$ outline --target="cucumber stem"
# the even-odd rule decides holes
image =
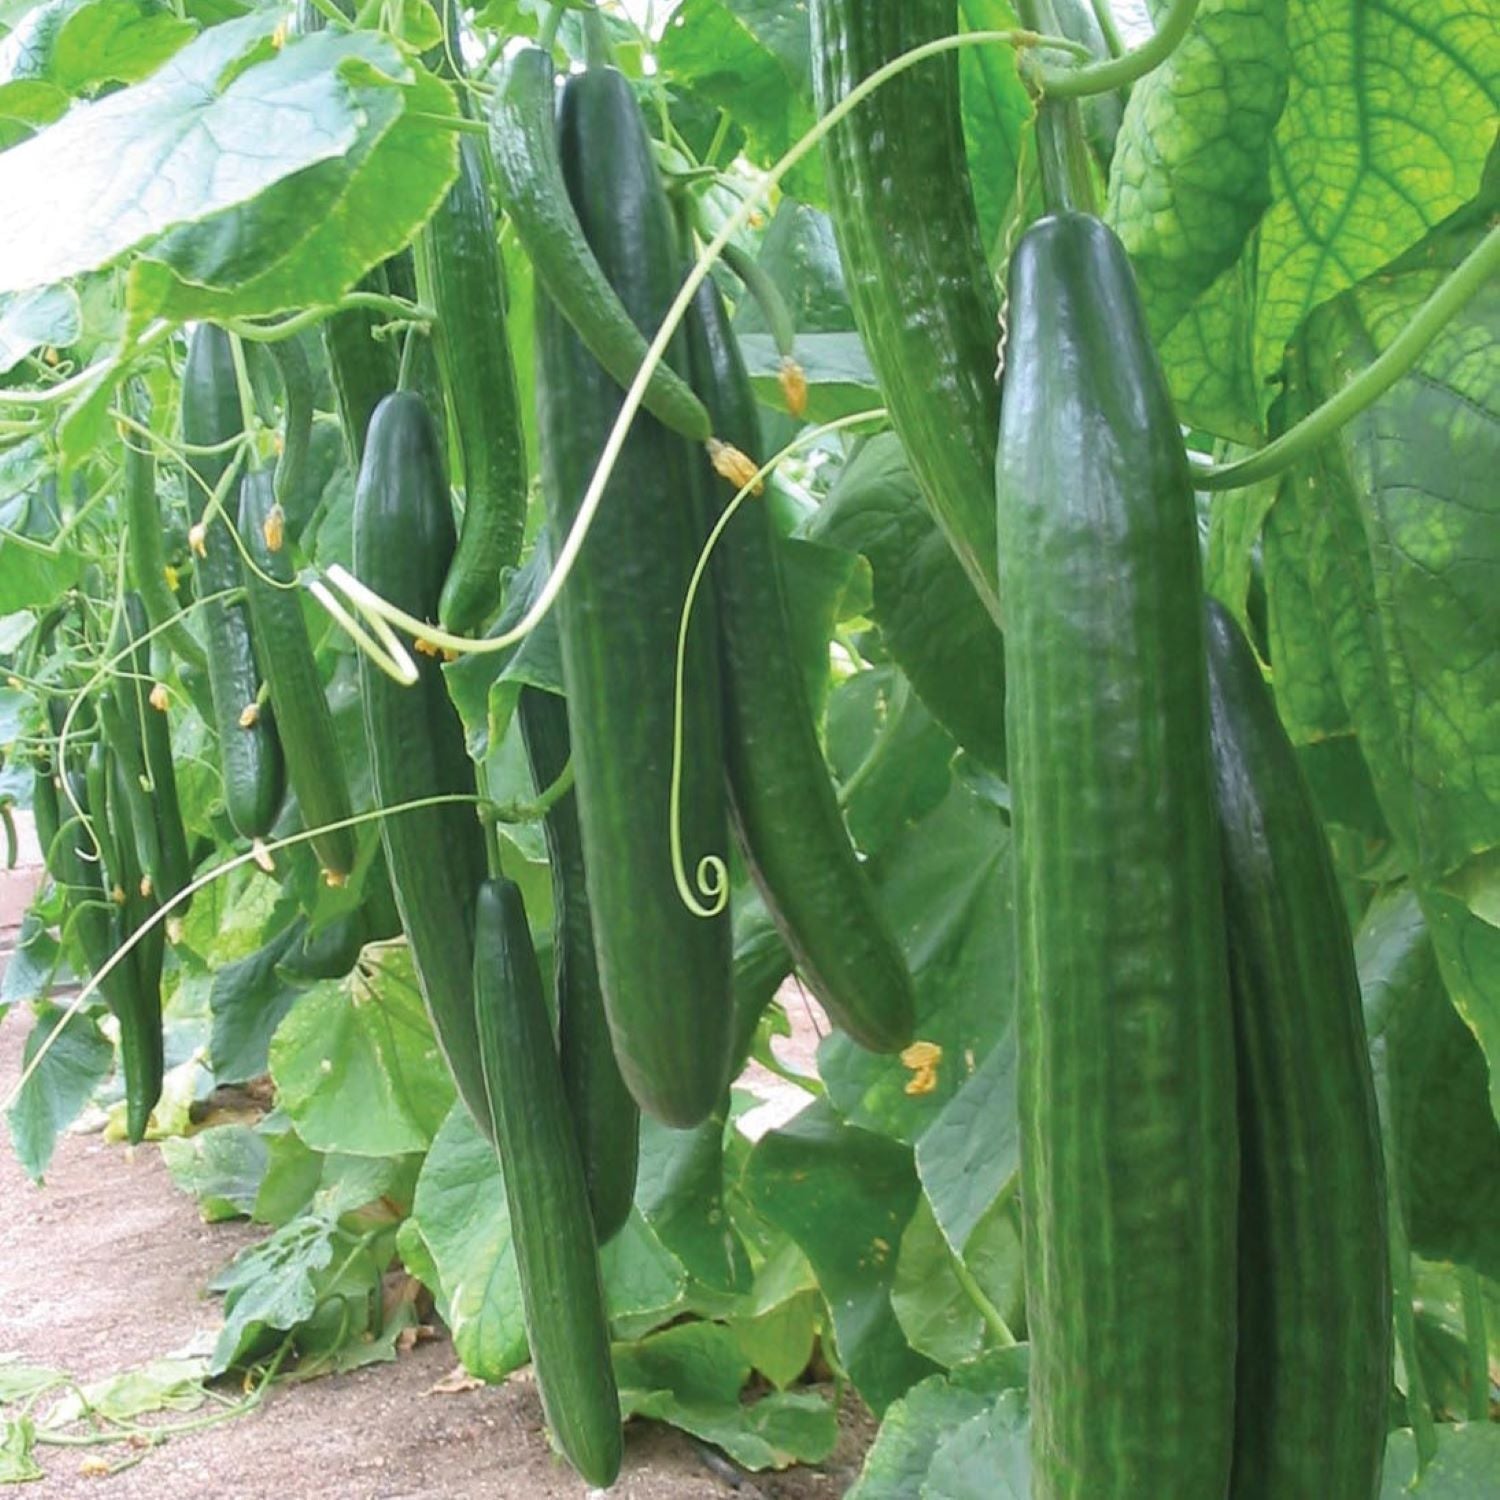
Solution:
[[[1171,7],[1150,39],[1137,48],[1118,56],[1077,69],[1042,68],[1040,79],[1044,94],[1055,99],[1075,99],[1109,92],[1126,87],[1155,69],[1173,53],[1188,31],[1196,15],[1199,0],[1173,0]]]
[[[583,20],[585,49],[585,65],[590,69],[608,66],[612,61],[611,51],[602,15],[595,5],[584,12]]]
[[[554,45],[567,7],[561,3],[553,3],[541,28],[537,45],[541,50],[550,52]]]
[[[1490,1418],[1490,1382],[1487,1323],[1483,1291],[1478,1273],[1470,1266],[1459,1270],[1468,1360],[1466,1414],[1470,1421],[1487,1422]]]

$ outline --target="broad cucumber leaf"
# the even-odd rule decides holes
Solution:
[[[12,1146],[23,1169],[33,1181],[41,1182],[61,1133],[77,1116],[111,1066],[115,1051],[91,1015],[82,1011],[66,1019],[65,1009],[47,1003],[36,1006],[36,1019],[26,1041],[21,1065],[29,1067],[45,1040],[52,1038],[50,1047],[7,1112]]]
[[[263,1138],[253,1129],[237,1122],[209,1127],[190,1136],[165,1138],[161,1143],[162,1156],[176,1188],[198,1199],[200,1215],[208,1223],[250,1215],[255,1206],[257,1195],[268,1164],[268,1148]]]
[[[799,340],[809,333],[852,333],[856,326],[848,298],[831,220],[821,211],[788,195],[780,200],[755,257],[783,298]],[[747,294],[735,306],[733,324],[739,336],[771,332],[758,304]]]
[[[921,1500],[1029,1500],[1031,1489],[1027,1395],[1020,1390],[1007,1390],[985,1411],[969,1419],[938,1449],[919,1494]]]
[[[811,1263],[831,1311],[840,1360],[867,1403],[878,1413],[934,1367],[909,1347],[890,1302],[901,1233],[917,1202],[919,1188],[909,1149],[888,1138],[843,1123],[824,1100],[809,1105],[787,1125],[766,1135],[751,1152],[743,1183],[756,1212],[794,1239]]]
[[[1164,64],[1139,81],[1131,91],[1111,168],[1105,217],[1130,253],[1152,331],[1159,341],[1182,317],[1197,296],[1237,260],[1247,237],[1269,202],[1271,136],[1286,99],[1289,68],[1286,0],[1203,0],[1186,36]]]
[[[67,286],[58,286],[0,297],[0,374],[6,373],[22,360],[40,348],[66,346],[76,341],[80,335],[82,314],[77,293]]]
[[[1017,49],[1003,45],[966,48],[959,56],[962,121],[974,202],[984,243],[994,259],[1018,193],[1023,133],[1034,116],[1034,104],[1020,76]],[[959,0],[959,16],[965,31],[1004,30],[1018,25],[1013,5],[1006,0]]]
[[[1419,1476],[1415,1442],[1409,1429],[1395,1429],[1389,1436],[1380,1500],[1394,1500],[1414,1494],[1425,1500],[1473,1500],[1493,1491],[1496,1473],[1500,1473],[1500,1424],[1488,1423],[1440,1425],[1437,1456]]]

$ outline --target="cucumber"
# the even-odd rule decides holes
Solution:
[[[241,483],[241,535],[250,558],[274,583],[246,569],[246,589],[258,658],[262,663],[290,783],[308,828],[343,822],[352,817],[352,802],[332,716],[315,659],[289,548],[277,533],[279,519],[266,527],[277,507],[270,472],[263,470],[248,475]],[[353,871],[358,845],[353,826],[330,829],[311,838],[312,845],[325,870],[339,881]]]
[[[961,121],[957,54],[949,52],[914,65],[881,87],[823,139],[830,209],[851,302],[895,429],[905,445],[928,505],[992,617],[1002,624],[997,593],[993,484],[999,403],[997,383],[998,306],[974,207]],[[958,0],[904,0],[899,4],[871,4],[864,0],[812,0],[811,13],[815,96],[824,114],[866,77],[911,47],[958,32]]]
[[[1391,1377],[1391,1286],[1380,1131],[1352,940],[1336,873],[1312,796],[1251,649],[1227,610],[1210,600],[1207,623],[1215,775],[1222,842],[1239,1079],[1241,1152],[1239,1342],[1232,1497],[1245,1500],[1370,1500],[1379,1493]]]
[[[1212,772],[1196,511],[1181,437],[1123,248],[1097,218],[1068,213],[1037,222],[1020,241],[1011,266],[1011,335],[996,478],[1001,593],[1006,602],[1007,732],[1014,830],[1021,1177],[1031,1358],[1032,1495],[1038,1500],[1207,1500],[1227,1494],[1234,1434],[1237,1158],[1234,1052]]]
[[[691,453],[682,440],[643,413],[632,427],[584,547],[557,604],[557,614],[594,938],[609,1024],[622,1074],[640,1106],[668,1125],[689,1128],[713,1111],[726,1083],[731,1039],[730,929],[727,912],[705,919],[687,910],[674,883],[669,836],[675,662],[680,611],[702,536]],[[628,82],[613,68],[596,67],[569,77],[561,102],[559,151],[568,191],[598,262],[642,328],[655,328],[678,286],[673,227],[647,134]],[[621,405],[619,388],[583,345],[549,295],[540,294],[537,311],[538,380],[544,494],[554,557],[559,552]],[[680,802],[683,859],[690,881],[702,857],[728,852],[712,599],[699,597],[685,666],[683,776]]]
[[[754,881],[809,986],[837,1025],[863,1045],[877,1051],[897,1051],[912,1040],[915,1001],[908,968],[848,836],[815,731],[800,666],[796,658],[770,519],[764,499],[746,498],[720,537],[713,555],[724,691],[724,738],[732,819]],[[694,385],[708,407],[718,436],[758,463],[763,453],[755,399],[718,290],[707,280],[695,296],[687,324]],[[712,514],[728,505],[738,487],[703,465]]]
[[[500,1155],[531,1359],[548,1421],[561,1452],[589,1484],[607,1488],[618,1475],[622,1456],[621,1417],[611,1358],[609,1328],[588,1196],[521,893],[515,883],[503,879],[484,882],[478,895],[473,969],[481,1051],[490,1110],[488,1121]]]
[[[384,816],[381,837],[397,906],[435,1033],[463,1098],[476,1122],[486,1128],[489,1111],[479,1059],[472,990],[475,895],[487,872],[483,835],[472,804],[450,802]],[[456,543],[447,486],[433,421],[419,396],[403,391],[383,399],[371,420],[354,499],[353,558],[355,575],[380,595],[417,618],[432,619]],[[475,784],[461,722],[449,698],[437,658],[415,652],[420,675],[415,686],[401,686],[361,652],[359,678],[374,797],[380,809],[437,796],[474,796]]]
[[[548,809],[544,823],[554,907],[553,965],[563,1089],[576,1136],[597,1238],[602,1245],[622,1227],[632,1207],[637,1170],[639,1113],[614,1056],[604,1007],[587,893],[584,854],[574,794],[570,791]],[[537,791],[542,792],[562,775],[571,755],[566,704],[562,698],[526,685],[519,694],[518,719]]]
[[[622,390],[629,387],[645,358],[648,346],[637,316],[601,259],[575,208],[558,151],[554,125],[555,67],[549,51],[525,46],[508,61],[493,104],[490,137],[502,204],[545,292],[587,348]],[[643,398],[644,409],[674,431],[691,440],[705,441],[712,431],[708,412],[677,372],[662,362],[653,372]]]
[[[439,366],[462,460],[465,503],[457,550],[440,598],[439,617],[447,630],[464,631],[480,625],[500,604],[502,569],[514,566],[520,555],[527,501],[527,472],[516,379],[506,332],[506,314],[495,231],[495,217],[484,175],[481,142],[465,136],[459,140],[459,176],[422,233],[418,269],[436,314],[435,337]]]
[[[127,529],[127,545],[131,576],[142,600],[151,626],[161,627],[160,638],[189,668],[201,672],[207,665],[203,648],[182,617],[176,597],[168,581],[161,512],[156,489],[156,462],[147,437],[125,428],[123,435],[122,499]],[[133,379],[125,386],[124,399],[127,410],[136,421],[149,426],[150,408],[143,381]]]
[[[223,775],[226,810],[238,833],[251,838],[265,836],[275,821],[282,797],[282,758],[270,712],[259,703],[261,683],[247,606],[241,597],[213,597],[242,587],[244,580],[238,550],[229,528],[238,524],[237,490],[232,489],[220,517],[207,527],[203,542],[205,552],[195,563],[195,590],[200,600],[207,648],[209,684]],[[190,337],[182,381],[182,428],[185,443],[207,447],[225,442],[244,430],[229,335],[207,323],[197,325]],[[189,510],[200,521],[206,504],[232,461],[231,453],[189,455]]]

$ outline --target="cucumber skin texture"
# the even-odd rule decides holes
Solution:
[[[302,610],[300,587],[275,588],[246,568],[246,589],[258,658],[262,663],[290,783],[309,828],[351,818],[352,802],[335,730]],[[274,553],[267,544],[263,527],[275,501],[270,473],[263,470],[247,476],[241,484],[241,536],[254,563],[280,584],[296,585],[288,543]],[[341,877],[352,871],[358,851],[354,828],[345,826],[318,835],[310,841],[325,869]]]
[[[503,205],[531,261],[539,281],[590,351],[622,390],[630,385],[646,355],[647,341],[597,258],[572,206],[556,144],[554,64],[550,52],[527,46],[507,63],[491,117],[490,140]],[[711,431],[708,413],[683,379],[664,361],[653,371],[643,398],[644,409],[678,434],[695,441],[706,441]]]
[[[271,715],[262,707],[258,721],[247,729],[238,722],[246,706],[257,701],[261,685],[247,606],[242,600],[217,600],[201,605],[208,660],[208,673],[229,817],[240,834],[252,838],[266,835],[274,822],[282,799],[283,773],[281,752]],[[182,429],[185,442],[210,447],[240,434],[244,429],[228,334],[211,324],[199,324],[190,337],[182,381]],[[205,531],[205,554],[195,562],[195,589],[200,600],[244,584],[238,549],[227,527],[238,524],[237,492],[230,491],[223,512]],[[189,477],[190,509],[197,520],[228,466],[226,455],[194,455],[189,462],[202,484]]]
[[[558,1022],[558,1048],[563,1087],[578,1144],[597,1238],[602,1245],[624,1226],[633,1202],[638,1160],[639,1110],[623,1079],[612,1048],[595,952],[582,840],[574,794],[570,791],[548,810],[544,822],[554,907],[553,963]],[[518,720],[537,790],[544,791],[562,773],[571,753],[565,700],[528,685],[518,694]]]
[[[1234,1430],[1237,1158],[1234,1055],[1210,749],[1200,570],[1194,500],[1181,438],[1123,249],[1098,219],[1070,214],[1040,220],[1023,238],[1012,260],[1009,352],[997,474],[1000,580],[1006,604],[1007,728],[1014,809],[1021,1164],[1031,1376],[1033,1495],[1038,1500],[1210,1500],[1227,1494]]]
[[[472,805],[447,803],[382,818],[381,837],[398,909],[436,1036],[474,1121],[485,1127],[488,1115],[474,1014],[473,977],[474,901],[487,869],[483,836]],[[382,401],[371,420],[354,500],[353,563],[360,580],[397,606],[419,618],[432,619],[455,543],[446,479],[432,420],[420,396],[400,391]],[[359,666],[361,695],[375,801],[380,808],[443,794],[474,795],[475,785],[462,727],[435,657],[412,652],[421,677],[411,688],[396,683],[361,652]]]
[[[1357,968],[1343,900],[1315,804],[1250,647],[1222,605],[1209,601],[1207,631],[1213,742],[1238,1052],[1241,1138],[1240,1291],[1235,1457],[1231,1494],[1237,1500],[1370,1500],[1380,1492],[1391,1365],[1392,1306],[1384,1167]]]
[[[799,969],[834,1022],[864,1046],[883,1053],[899,1050],[912,1040],[915,1003],[910,973],[847,833],[812,721],[801,670],[796,659],[770,518],[764,499],[750,496],[723,532],[713,555],[724,692],[724,737],[732,820],[757,886]],[[717,434],[759,464],[763,454],[755,399],[718,290],[706,280],[693,300],[686,325],[695,386],[709,408]],[[739,488],[704,466],[711,515],[720,513]]]
[[[479,1040],[490,1110],[487,1121],[501,1160],[531,1357],[549,1426],[568,1461],[592,1486],[609,1487],[619,1473],[623,1443],[603,1287],[587,1191],[556,1055],[550,1019],[520,890],[507,879],[484,881],[477,896],[474,984],[479,1022]]]
[[[711,1114],[725,1086],[731,1046],[730,926],[727,912],[705,920],[684,907],[673,880],[669,841],[674,672],[680,609],[703,536],[691,456],[683,441],[643,412],[632,426],[591,531],[558,602],[558,621],[595,945],[610,1027],[622,1074],[640,1106],[666,1124],[687,1129]],[[573,74],[563,92],[559,150],[575,208],[605,272],[640,325],[655,328],[678,286],[673,229],[646,132],[629,85],[614,69]],[[557,556],[622,402],[619,391],[543,292],[537,308],[538,384],[543,483],[553,552]],[[728,853],[715,622],[711,597],[699,595],[687,646],[681,815],[684,863],[690,879],[703,855]]]
[[[996,377],[999,312],[972,197],[961,121],[957,55],[949,52],[909,68],[877,90],[823,139],[830,210],[855,317],[898,433],[905,446],[929,507],[995,622],[1002,623],[996,581],[993,487],[1000,402]],[[869,74],[916,45],[958,32],[958,0],[901,0],[900,4],[872,4],[865,0],[814,0],[810,7],[815,98],[823,115]]]
[[[463,631],[481,624],[500,604],[502,568],[514,566],[520,556],[527,500],[527,475],[516,379],[508,341],[493,210],[485,180],[481,144],[468,136],[459,138],[459,176],[423,232],[423,259],[437,316],[435,338],[438,360],[462,455],[466,501],[457,550],[440,598],[440,619],[448,630]]]
[[[136,645],[131,660],[136,679],[130,683],[121,683],[122,710],[136,717],[145,772],[150,782],[149,803],[154,818],[157,858],[151,873],[158,900],[167,905],[191,882],[193,868],[178,795],[169,717],[150,703],[151,680],[149,650],[143,639],[151,625],[143,596],[132,592],[124,597],[124,616],[127,632]],[[189,901],[174,902],[179,914],[187,909]]]

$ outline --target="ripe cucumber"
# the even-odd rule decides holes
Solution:
[[[674,881],[670,842],[675,660],[680,609],[703,536],[689,446],[644,413],[632,427],[584,547],[558,602],[558,623],[594,938],[609,1023],[622,1074],[641,1107],[671,1126],[691,1127],[714,1110],[726,1083],[731,1041],[730,927],[727,912],[706,919],[688,911]],[[568,191],[598,262],[641,329],[656,328],[679,284],[673,227],[647,134],[629,83],[613,68],[595,67],[569,77],[561,103],[559,151]],[[543,484],[554,556],[560,550],[622,403],[616,383],[589,352],[545,292],[536,311]],[[702,858],[728,852],[713,600],[699,597],[684,672],[684,747],[680,806],[683,860],[690,882]]]
[[[274,583],[246,568],[246,589],[258,657],[263,667],[290,783],[308,828],[342,822],[353,816],[350,793],[332,717],[310,640],[289,548],[272,513],[277,509],[270,472],[263,470],[247,475],[241,486],[241,534],[250,558]],[[324,868],[337,878],[351,873],[358,852],[355,830],[348,826],[330,829],[310,840]]]
[[[636,309],[629,306],[609,269],[601,264],[593,238],[579,221],[558,152],[555,128],[555,70],[552,56],[542,48],[525,47],[508,60],[493,106],[490,137],[503,206],[531,261],[541,286],[589,351],[622,389],[629,387],[645,358],[647,346]],[[646,410],[671,429],[692,440],[706,441],[711,429],[707,411],[682,378],[664,362],[654,370],[642,400]]]
[[[1213,785],[1196,512],[1182,440],[1123,248],[1098,219],[1068,213],[1038,221],[1021,240],[1011,266],[1011,336],[996,479],[1001,592],[1006,602],[1007,723],[1014,830],[1021,1163],[1031,1380],[1032,1495],[1042,1500],[1207,1500],[1227,1494],[1234,1433],[1237,1161],[1234,1053]]]
[[[848,837],[813,725],[802,673],[796,657],[766,501],[747,497],[720,537],[713,555],[724,689],[725,747],[732,818],[755,883],[807,982],[837,1025],[873,1051],[895,1051],[911,1042],[915,999],[907,966]],[[758,463],[763,453],[755,399],[718,290],[707,280],[695,296],[687,324],[694,385],[710,411],[718,436]],[[739,488],[705,466],[704,484],[716,516]]]
[[[506,333],[506,314],[495,231],[495,217],[484,175],[481,142],[459,138],[459,176],[421,234],[419,262],[423,285],[436,311],[435,340],[440,371],[461,454],[465,504],[457,549],[441,595],[439,616],[446,629],[464,631],[480,625],[500,604],[501,572],[519,559],[527,502],[527,473],[515,372]]]
[[[1239,1342],[1232,1497],[1239,1500],[1370,1500],[1379,1493],[1391,1375],[1391,1297],[1384,1168],[1357,969],[1343,898],[1314,801],[1251,649],[1228,612],[1211,600],[1207,628],[1214,753],[1237,1041],[1241,1149]]]
[[[577,1139],[597,1238],[602,1245],[622,1227],[632,1207],[637,1170],[639,1113],[615,1059],[604,1007],[587,892],[584,853],[574,793],[570,791],[549,808],[544,822],[554,907],[553,963],[563,1088]],[[516,712],[538,793],[553,784],[568,765],[571,753],[565,700],[534,687],[522,687]]]
[[[384,816],[380,832],[397,905],[435,1033],[462,1096],[476,1122],[486,1127],[488,1108],[478,1050],[473,1001],[474,901],[487,869],[483,837],[472,803],[448,802]],[[353,560],[355,574],[375,592],[417,618],[433,620],[455,544],[448,489],[432,418],[420,397],[400,391],[380,402],[370,423],[354,499]],[[359,663],[360,687],[375,802],[381,809],[438,796],[474,797],[475,782],[462,727],[435,657],[417,652],[419,681],[410,687],[398,683],[361,652]]]
[[[244,580],[239,554],[229,527],[238,525],[237,485],[227,495],[223,513],[208,524],[203,540],[204,552],[195,563],[195,587],[204,621],[210,689],[223,774],[226,807],[234,827],[245,837],[264,836],[274,823],[282,798],[282,758],[270,712],[259,704],[261,686],[247,604],[239,597],[213,597],[242,587]],[[185,443],[207,447],[224,443],[244,431],[230,338],[220,327],[198,324],[190,338],[182,383],[182,428]],[[200,521],[206,504],[234,458],[230,451],[211,454],[189,454],[189,511]]]
[[[998,307],[973,202],[961,120],[957,55],[950,51],[909,68],[876,91],[823,139],[831,214],[855,316],[887,405],[932,513],[992,616],[1002,624],[996,582],[993,487],[999,402],[997,383]],[[811,11],[815,95],[824,114],[870,74],[913,46],[958,32],[957,0],[910,0],[880,5],[861,0],[814,0]]]
[[[588,1483],[605,1489],[617,1478],[622,1456],[621,1416],[611,1360],[610,1336],[590,1205],[521,893],[515,883],[502,879],[484,882],[478,894],[473,978],[479,1022],[479,1040],[490,1110],[487,1120],[501,1159],[528,1341],[547,1420],[563,1454]]]

